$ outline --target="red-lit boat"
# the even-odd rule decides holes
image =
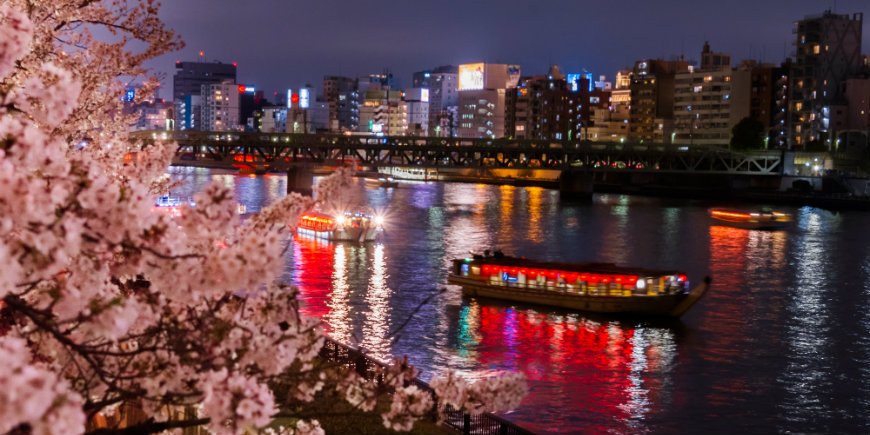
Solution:
[[[749,211],[729,209],[711,209],[709,212],[711,217],[717,224],[755,230],[779,230],[787,228],[792,223],[792,216],[787,213],[766,209],[758,211]]]
[[[298,235],[335,241],[374,241],[383,231],[383,219],[358,212],[354,213],[348,212],[334,216],[327,214],[315,212],[308,212],[301,216],[296,230]]]
[[[525,303],[545,305],[595,313],[629,315],[679,317],[695,304],[705,293],[709,285],[709,278],[691,290],[686,275],[679,272],[631,268],[599,263],[565,263],[547,262],[504,256],[484,256],[476,255],[472,258],[454,260],[448,279],[449,283],[461,286],[465,295],[501,299]]]

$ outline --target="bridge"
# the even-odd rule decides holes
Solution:
[[[285,171],[303,185],[308,178],[312,167],[349,164],[371,168],[390,166],[406,166],[426,168],[500,168],[561,170],[562,193],[591,193],[591,183],[596,174],[617,174],[737,176],[773,177],[783,175],[784,155],[781,151],[741,153],[719,147],[642,143],[610,143],[606,142],[414,137],[406,136],[380,137],[354,135],[269,133],[161,131],[157,132],[137,132],[132,135],[145,141],[165,140],[178,142],[176,163],[195,166],[243,165]],[[305,185],[295,186],[305,191]]]

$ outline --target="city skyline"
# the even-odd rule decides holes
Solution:
[[[155,59],[150,66],[163,75],[164,89],[169,89],[175,60],[197,60],[202,50],[205,59],[239,63],[239,81],[266,90],[268,94],[308,83],[320,88],[323,75],[344,75],[355,77],[390,70],[404,87],[410,87],[411,73],[439,65],[483,61],[521,64],[524,74],[544,74],[551,63],[560,65],[564,71],[589,70],[595,77],[605,74],[611,81],[616,70],[629,67],[640,58],[684,58],[695,61],[705,40],[717,51],[731,53],[735,63],[747,58],[779,63],[794,51],[792,28],[794,21],[832,9],[837,13],[870,13],[870,3],[856,0],[824,1],[801,0],[752,3],[744,0],[689,10],[675,1],[650,3],[630,2],[618,10],[608,10],[606,5],[529,4],[517,2],[480,2],[467,6],[454,1],[410,6],[393,0],[383,0],[361,6],[347,7],[334,0],[293,8],[274,0],[260,1],[256,7],[237,8],[227,0],[197,0],[165,5],[161,15],[188,43],[184,50]],[[870,46],[870,32],[865,21],[862,38],[865,49]],[[324,16],[339,24],[333,27],[323,22]],[[295,35],[302,35],[299,43],[294,42]],[[455,14],[462,7],[466,14]]]

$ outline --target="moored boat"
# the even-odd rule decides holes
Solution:
[[[378,167],[378,173],[391,177],[395,179],[415,181],[433,181],[438,180],[441,178],[436,168],[414,167],[391,166],[389,167]]]
[[[751,211],[731,209],[712,209],[708,212],[716,224],[755,230],[779,230],[787,228],[792,223],[792,216],[787,213],[768,209],[764,209],[757,211]]]
[[[301,216],[296,229],[298,235],[334,241],[356,241],[363,242],[376,240],[383,231],[383,219],[360,212],[348,212],[336,215],[314,212],[308,212]]]
[[[645,316],[679,317],[695,304],[705,293],[709,285],[709,278],[692,290],[687,276],[679,272],[632,268],[600,263],[567,263],[547,262],[499,255],[493,256],[476,255],[472,258],[453,260],[448,282],[462,287],[463,294],[469,296],[493,298],[525,303],[551,306],[593,313]]]

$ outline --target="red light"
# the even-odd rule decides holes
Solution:
[[[299,94],[292,94],[291,98],[291,102],[295,104],[296,103],[298,103],[300,99]]]
[[[237,68],[238,67],[238,63],[237,62],[233,62],[232,65]]]
[[[202,51],[199,51],[199,55],[200,57],[204,57],[204,51],[200,50]]]
[[[240,93],[244,93],[246,89],[247,88],[243,85],[239,85],[238,88],[238,92]]]

